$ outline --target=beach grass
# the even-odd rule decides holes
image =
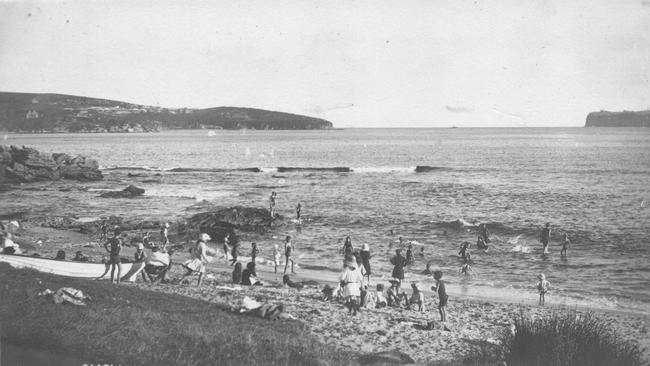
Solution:
[[[149,365],[209,365],[343,365],[355,363],[353,354],[337,350],[316,340],[304,325],[296,321],[270,321],[256,317],[236,314],[216,304],[183,296],[143,290],[127,285],[114,285],[105,281],[92,281],[54,276],[30,270],[18,270],[0,262],[0,328],[2,339],[11,344],[75,356],[92,364]],[[54,304],[50,297],[36,295],[46,288],[56,291],[59,287],[73,287],[81,290],[93,298],[86,307]]]
[[[613,365],[624,366],[639,366],[643,364],[642,352],[637,344],[621,337],[614,329],[614,325],[599,317],[594,312],[579,313],[572,310],[558,310],[548,316],[533,318],[522,312],[514,319],[515,335],[507,333],[504,337],[506,363],[511,366],[609,366]]]

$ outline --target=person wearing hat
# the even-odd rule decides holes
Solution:
[[[184,278],[195,273],[199,273],[198,274],[197,286],[200,286],[203,278],[205,274],[205,265],[208,261],[207,254],[207,247],[206,242],[212,239],[210,237],[207,233],[201,233],[199,239],[191,250],[191,259],[185,262],[183,265],[187,270],[187,273],[182,277]]]
[[[539,292],[539,304],[544,306],[545,302],[545,295],[548,291],[550,286],[550,282],[546,280],[545,275],[543,274],[539,274],[538,277],[539,281],[536,285],[536,288]]]
[[[402,299],[404,299],[404,303],[407,308],[409,306],[409,302],[408,295],[400,290],[400,281],[397,279],[392,279],[388,281],[392,284],[386,291],[387,305],[390,306],[394,306],[399,307]]]
[[[397,292],[399,293],[400,286],[401,282],[404,278],[404,267],[407,263],[406,258],[401,255],[401,249],[396,249],[396,254],[390,261],[394,266],[392,273],[392,277],[398,280],[397,287]]]
[[[363,276],[357,268],[357,263],[353,260],[346,262],[343,272],[340,277],[340,282],[343,289],[343,295],[346,301],[346,305],[349,311],[349,314],[356,315],[359,310],[360,312],[360,306],[359,302],[360,292],[363,282]]]
[[[114,280],[115,268],[118,268],[116,282],[119,285],[121,276],[122,268],[121,264],[120,253],[123,243],[120,237],[122,231],[118,228],[114,228],[114,236],[108,239],[104,244],[104,248],[109,254],[109,259],[107,263],[111,268],[111,282],[115,281]]]

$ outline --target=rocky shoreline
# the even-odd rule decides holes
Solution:
[[[99,165],[96,160],[81,156],[73,157],[63,153],[58,153],[50,154],[42,153],[32,148],[2,145],[0,145],[0,184],[27,183],[42,181],[54,181],[62,179],[85,181],[94,181],[103,179],[102,173],[99,169]]]

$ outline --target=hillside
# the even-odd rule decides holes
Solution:
[[[616,112],[602,111],[589,113],[587,117],[585,127],[650,127],[650,110],[642,111],[636,112],[630,111]]]
[[[263,129],[280,130],[303,129],[332,129],[332,123],[322,119],[286,113],[251,108],[223,107],[200,109],[179,108],[173,109],[160,107],[139,105],[118,101],[67,95],[0,92],[0,129],[15,132],[150,132],[165,129],[190,129],[205,128],[228,129]]]

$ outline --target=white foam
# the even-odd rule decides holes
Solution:
[[[393,172],[402,173],[415,173],[415,167],[393,167],[385,166],[383,167],[355,167],[351,168],[352,172],[365,174],[370,173],[389,173]]]
[[[188,188],[170,187],[163,187],[157,187],[147,188],[144,194],[145,196],[160,197],[167,197],[190,198],[199,201],[205,200],[209,201],[224,197],[237,196],[238,192],[226,191],[206,191]]]
[[[264,173],[274,173],[278,172],[278,169],[274,167],[261,167],[260,170]]]

